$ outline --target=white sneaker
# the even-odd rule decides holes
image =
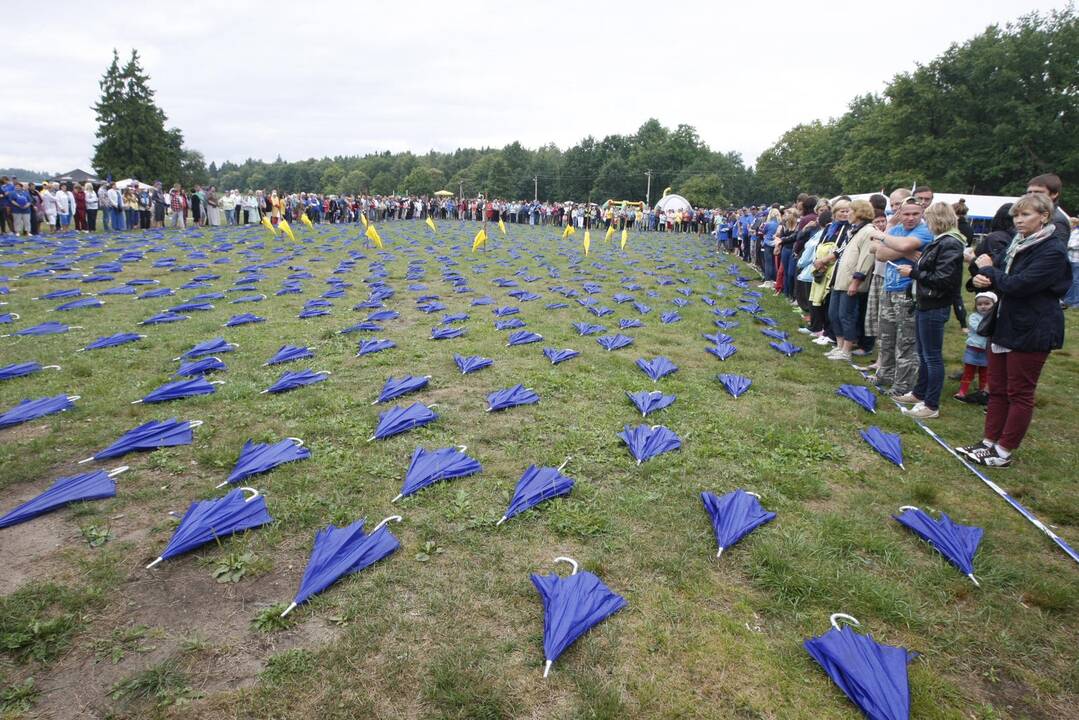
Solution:
[[[907,392],[907,393],[893,398],[896,402],[906,404],[911,404],[920,405],[923,403],[911,392]]]
[[[933,419],[939,417],[939,411],[931,409],[921,402],[919,402],[911,408],[902,408],[901,412],[908,416],[923,419]]]
[[[838,361],[842,361],[849,362],[851,359],[851,355],[849,352],[837,349],[827,355],[828,360]]]
[[[804,327],[799,327],[797,331],[798,332],[802,334],[810,335],[813,333],[808,328]]]

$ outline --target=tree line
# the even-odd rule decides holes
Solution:
[[[689,124],[670,129],[650,118],[632,135],[589,136],[564,151],[551,143],[532,150],[515,141],[501,148],[470,148],[422,154],[386,152],[295,161],[205,163],[201,153],[185,148],[179,129],[165,129],[165,115],[156,105],[136,53],[123,68],[115,57],[102,82],[102,99],[97,106],[99,129],[93,164],[97,173],[214,185],[220,188],[274,188],[340,194],[428,194],[443,189],[463,195],[558,201],[656,200],[667,186],[701,207],[727,207],[789,200],[802,190],[824,195],[877,190],[920,183],[945,191],[978,194],[1017,194],[1032,175],[1054,171],[1065,180],[1064,207],[1079,209],[1079,52],[1079,21],[1073,5],[1062,10],[1026,15],[1003,27],[994,25],[911,72],[897,75],[880,94],[858,96],[841,117],[797,125],[786,132],[751,165],[735,152],[712,150]]]

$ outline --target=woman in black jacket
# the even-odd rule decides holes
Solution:
[[[939,407],[944,378],[943,344],[945,327],[953,304],[960,295],[962,285],[965,241],[957,226],[957,216],[949,203],[937,202],[925,210],[924,218],[935,239],[923,249],[917,264],[900,266],[899,273],[914,280],[916,314],[915,321],[919,367],[916,384],[911,392],[896,400],[915,403],[913,407],[903,409],[904,413],[917,418],[926,419],[939,417]]]
[[[1016,201],[1011,210],[1018,232],[1008,246],[993,258],[983,254],[975,258],[979,273],[972,282],[978,289],[992,289],[999,297],[994,326],[981,333],[990,336],[989,369],[989,399],[982,442],[957,449],[977,463],[991,467],[1008,467],[1011,463],[1011,455],[1019,446],[1031,422],[1037,383],[1050,351],[1063,347],[1064,319],[1059,300],[1070,287],[1071,273],[1064,241],[1054,236],[1053,205],[1048,196],[1029,192]]]
[[[1000,251],[1005,249],[1014,237],[1016,232],[1014,221],[1011,215],[1012,203],[1004,203],[996,212],[991,222],[990,232],[983,236],[968,252],[970,277],[966,283],[966,289],[970,292],[975,293],[979,290],[973,285],[973,280],[979,271],[974,259],[984,254],[994,258]]]

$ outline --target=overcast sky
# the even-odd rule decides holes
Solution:
[[[669,127],[689,123],[714,150],[739,152],[750,162],[793,124],[840,115],[856,94],[880,91],[890,78],[979,33],[990,23],[1004,23],[1030,11],[1064,7],[1065,0],[968,0],[933,2],[646,2],[422,2],[199,2],[107,3],[58,1],[49,3],[47,16],[34,12],[18,30],[4,33],[3,109],[0,113],[0,165],[54,172],[90,167],[96,124],[92,107],[114,46],[124,59],[136,47],[170,125],[181,128],[188,147],[201,151],[208,161],[285,158],[291,160],[385,150],[417,152],[503,145],[517,139],[530,148],[552,141],[564,149],[587,135],[629,134],[653,116]]]

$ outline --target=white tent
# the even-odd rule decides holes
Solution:
[[[135,180],[131,178],[127,178],[122,180],[116,181],[116,187],[121,190],[133,185],[138,189],[152,189],[152,185]]]
[[[692,207],[688,200],[681,196],[676,194],[668,194],[656,202],[655,209],[658,212],[665,212],[669,210],[674,211],[686,211],[692,209]]]
[[[979,219],[991,220],[1002,204],[1009,203],[1014,203],[1018,197],[946,193],[934,193],[934,202],[945,202],[949,204],[955,204],[960,198],[964,200],[968,208],[968,219],[972,220]],[[872,195],[878,193],[865,193],[848,196],[852,199],[868,199]]]

